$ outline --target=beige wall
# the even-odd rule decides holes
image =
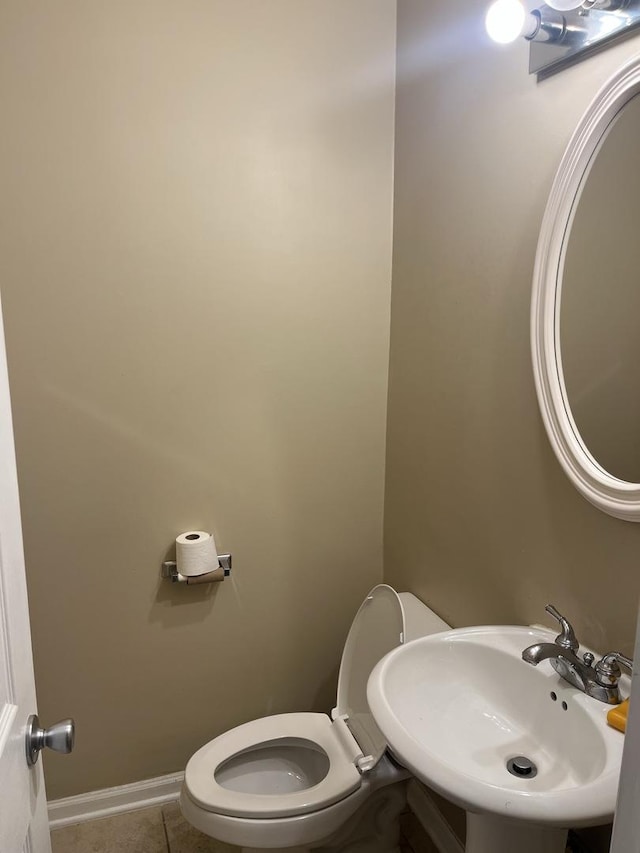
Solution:
[[[52,798],[177,771],[201,743],[235,724],[270,712],[331,708],[339,655],[351,617],[367,589],[382,578],[382,506],[390,288],[395,3],[390,0],[187,0],[180,2],[69,0],[56,4],[10,0],[0,11],[1,195],[0,264],[12,388],[40,711],[46,722],[71,714],[77,719],[77,749],[73,757],[47,759],[48,794]],[[158,576],[176,533],[189,528],[214,529],[220,548],[234,552],[234,578],[211,590],[174,588]]]
[[[395,187],[394,265],[385,524],[385,579],[426,599],[454,626],[501,622],[529,623],[545,620],[544,605],[550,601],[574,621],[579,639],[604,651],[615,647],[632,654],[640,584],[640,526],[607,517],[579,496],[564,475],[551,450],[538,411],[530,361],[529,328],[530,291],[538,231],[553,177],[572,131],[598,89],[623,62],[640,49],[638,37],[542,82],[527,74],[527,46],[524,40],[506,49],[490,44],[482,29],[486,1],[400,0]]]

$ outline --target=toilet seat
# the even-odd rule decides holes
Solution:
[[[276,715],[254,720],[224,733],[203,746],[188,762],[185,773],[184,795],[197,807],[213,816],[251,820],[286,818],[302,819],[343,801],[362,787],[363,776],[376,767],[386,750],[386,741],[375,723],[366,699],[366,687],[369,674],[380,659],[404,640],[405,620],[402,602],[391,587],[380,583],[370,591],[354,618],[343,652],[338,683],[337,703],[330,717],[316,713],[297,713]]]
[[[185,784],[190,796],[195,803],[205,810],[237,817],[260,818],[290,816],[316,811],[341,800],[360,787],[361,777],[358,762],[362,757],[362,753],[342,718],[331,720],[327,715],[316,713],[290,713],[261,718],[237,727],[212,740],[195,753],[188,763],[185,772]],[[218,782],[216,776],[224,766],[236,757],[243,756],[250,760],[251,755],[269,747],[269,744],[298,746],[325,754],[327,761],[327,774],[315,784],[300,790],[281,793],[255,793],[233,790]]]

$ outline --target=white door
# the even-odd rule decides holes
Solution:
[[[630,710],[625,738],[620,784],[611,849],[611,853],[640,853],[640,621],[639,619],[634,656],[634,668],[630,699]]]
[[[18,492],[4,337],[0,307],[0,852],[7,853],[51,853],[41,759],[30,769],[27,764],[25,746],[25,733],[28,717],[36,712],[36,705]]]

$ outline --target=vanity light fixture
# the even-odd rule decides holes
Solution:
[[[601,49],[613,41],[624,37],[640,26],[640,0],[551,0],[532,9],[520,0],[494,0],[486,13],[485,24],[489,36],[497,43],[506,44],[516,41],[521,35],[530,42],[530,56],[529,71],[543,78]]]
[[[521,0],[495,0],[489,8],[486,15],[485,22],[486,29],[491,39],[500,44],[509,44],[521,36],[528,38],[534,37],[537,26],[537,21],[534,15],[526,12]]]
[[[521,0],[496,0],[488,9],[485,21],[485,26],[490,37],[498,43],[507,44],[516,41],[521,35],[530,41],[559,42],[566,36],[566,19],[548,8],[544,14],[540,8],[527,12]]]

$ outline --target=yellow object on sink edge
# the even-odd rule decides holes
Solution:
[[[629,699],[626,699],[619,705],[610,710],[607,715],[607,721],[609,725],[625,733],[626,729],[629,706]]]

